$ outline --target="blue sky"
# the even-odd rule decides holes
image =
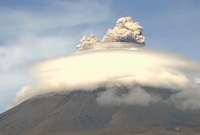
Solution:
[[[145,34],[147,38],[147,48],[159,49],[175,53],[200,61],[200,26],[200,0],[156,0],[152,1],[142,0],[64,0],[19,0],[7,0],[5,1],[0,1],[0,75],[0,112],[5,110],[13,103],[16,94],[24,85],[28,84],[31,80],[29,73],[31,66],[39,61],[49,58],[62,56],[71,53],[75,50],[75,46],[79,41],[82,35],[93,33],[100,37],[105,33],[107,29],[113,27],[114,24],[117,18],[124,16],[131,16],[140,22],[144,29]]]

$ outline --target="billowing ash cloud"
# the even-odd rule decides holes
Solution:
[[[89,35],[83,36],[81,40],[80,39],[80,44],[77,46],[80,50],[96,48],[101,48],[102,45],[104,48],[110,47],[109,46],[103,46],[106,43],[113,42],[120,42],[135,43],[141,46],[144,46],[145,44],[145,38],[143,33],[143,29],[141,25],[133,19],[130,17],[122,17],[117,20],[116,25],[113,29],[109,29],[105,35],[104,36],[102,40],[99,40],[96,36],[92,35]],[[120,48],[123,48],[125,46],[120,46]],[[113,49],[116,46],[112,46]],[[127,47],[126,45],[125,47]],[[131,47],[130,45],[129,47]],[[133,48],[133,45],[132,46]]]
[[[122,17],[117,20],[116,25],[113,29],[109,29],[105,36],[103,38],[103,42],[134,42],[140,44],[145,44],[145,38],[143,34],[143,30],[142,26],[140,26],[138,22],[137,22],[133,19],[130,17]]]
[[[78,52],[66,57],[45,61],[40,63],[33,68],[33,74],[35,82],[23,88],[17,95],[17,101],[21,102],[22,101],[35,96],[47,93],[54,92],[82,90],[92,91],[101,86],[105,86],[107,90],[102,92],[97,98],[97,103],[104,105],[116,105],[120,104],[137,105],[145,106],[153,103],[164,102],[165,98],[155,92],[149,92],[144,87],[158,88],[161,93],[165,90],[173,91],[172,93],[165,102],[171,102],[182,109],[200,109],[200,94],[195,94],[199,92],[199,85],[195,83],[196,73],[199,72],[199,65],[184,58],[175,55],[154,51],[144,49],[136,51],[117,49],[111,50],[85,51]],[[124,86],[124,88],[118,87],[119,86]]]
[[[80,44],[76,46],[80,49],[80,50],[93,48],[94,44],[95,44],[100,41],[98,39],[96,36],[92,35],[87,35],[89,36],[83,36],[80,41]]]

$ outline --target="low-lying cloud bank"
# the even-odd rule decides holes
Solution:
[[[199,84],[195,82],[196,76],[199,71],[199,64],[188,60],[179,56],[143,49],[136,51],[126,49],[122,50],[118,49],[102,50],[104,49],[97,51],[88,51],[78,52],[68,56],[42,62],[35,66],[32,71],[35,82],[23,88],[17,95],[17,101],[20,102],[32,97],[43,94],[53,92],[84,90],[90,91],[94,90],[98,87],[103,85],[109,89],[101,93],[97,99],[98,103],[110,105],[118,104],[141,105],[145,106],[157,102],[164,101],[163,97],[158,94],[151,94],[141,87],[145,86],[157,88],[165,90],[168,89],[175,92],[168,99],[181,109],[200,109],[200,90]],[[116,90],[119,85],[126,87],[129,91],[121,94],[119,94]],[[126,90],[120,88],[121,91]]]
[[[157,95],[152,95],[139,86],[125,87],[125,89],[122,88],[124,87],[117,87],[113,86],[115,87],[108,87],[106,91],[100,93],[98,97],[97,98],[97,102],[102,105],[115,105],[115,106],[123,104],[130,105],[136,105],[145,106],[149,105],[153,103],[159,102],[161,99],[161,97]]]

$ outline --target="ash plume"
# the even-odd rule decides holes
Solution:
[[[81,38],[80,43],[80,44],[76,46],[81,50],[98,48],[104,47],[102,48],[109,48],[110,46],[111,45],[105,45],[106,43],[115,42],[119,42],[134,43],[138,44],[140,46],[144,46],[145,44],[145,37],[143,33],[143,29],[141,25],[132,18],[130,17],[121,17],[123,18],[119,18],[116,22],[116,24],[113,29],[109,29],[100,41],[96,36],[92,35],[86,35]],[[128,46],[118,46],[118,48],[125,48]],[[117,46],[118,44],[115,45],[115,46],[111,46],[113,47]],[[133,46],[132,44],[131,46]]]
[[[92,35],[87,35],[89,36],[83,36],[80,41],[80,44],[76,46],[81,50],[84,49],[88,49],[93,48],[93,45],[97,43],[98,42],[99,42],[98,38],[96,36]]]
[[[135,42],[139,44],[145,44],[145,38],[143,34],[143,29],[141,25],[133,19],[130,17],[122,17],[117,20],[116,25],[113,29],[109,29],[105,36],[103,37],[102,41],[105,42]]]

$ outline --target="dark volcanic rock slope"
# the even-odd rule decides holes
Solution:
[[[130,135],[134,134],[141,135],[188,135],[188,134],[199,135],[200,133],[199,127],[200,127],[200,112],[183,112],[176,110],[176,109],[165,104],[155,104],[147,107],[131,106],[124,105],[116,106],[102,106],[97,103],[96,98],[98,94],[102,90],[98,90],[93,92],[79,91],[73,92],[69,94],[65,93],[55,94],[48,95],[30,99],[17,106],[6,112],[0,115],[0,135],[91,135],[112,135]]]

